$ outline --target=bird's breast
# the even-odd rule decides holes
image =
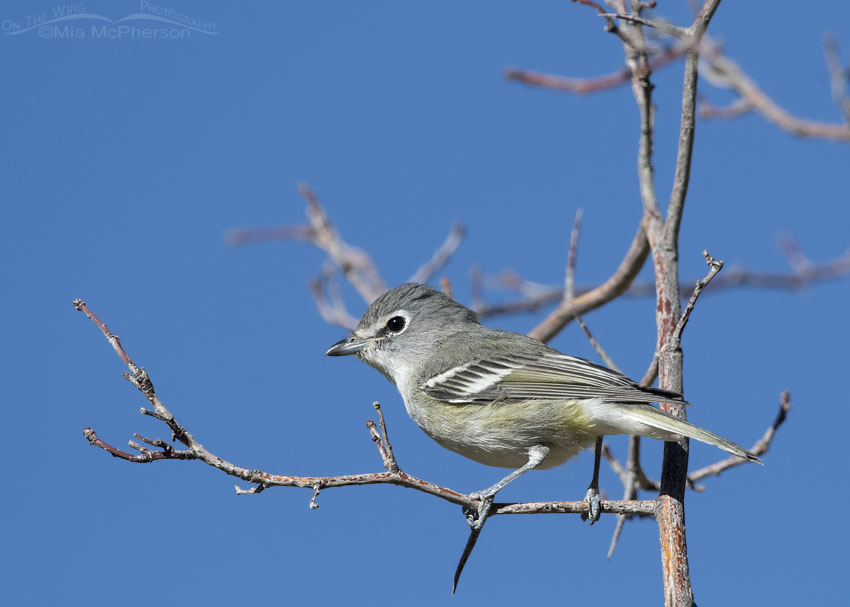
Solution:
[[[595,440],[594,422],[580,402],[548,401],[537,400],[519,403],[459,404],[448,403],[421,396],[415,399],[405,398],[405,405],[412,419],[432,438],[444,447],[483,464],[498,467],[517,468],[528,462],[528,449],[539,444],[550,448],[549,456],[538,468],[551,468],[569,460]]]

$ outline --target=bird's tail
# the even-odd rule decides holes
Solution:
[[[734,455],[760,464],[762,463],[755,454],[737,444],[707,430],[683,420],[678,419],[662,410],[650,405],[640,404],[634,404],[625,406],[621,411],[646,426],[665,432],[682,435],[720,448]],[[652,436],[655,438],[664,438],[660,436]],[[652,435],[651,431],[648,435]]]

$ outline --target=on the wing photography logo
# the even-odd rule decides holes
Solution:
[[[218,35],[217,22],[199,18],[160,4],[142,0],[137,11],[116,19],[90,11],[85,3],[76,3],[56,5],[50,9],[17,17],[0,17],[0,33],[7,36],[20,36],[35,35],[43,39],[73,40],[78,39],[110,40],[127,39],[141,40],[188,39],[195,35]]]

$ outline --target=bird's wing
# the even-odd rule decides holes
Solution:
[[[652,388],[643,388],[622,374],[582,359],[547,350],[539,353],[527,355],[499,354],[454,367],[425,379],[419,387],[434,398],[454,403],[522,402],[530,399],[549,400],[568,400],[598,398],[621,403],[646,403],[662,401],[684,402],[679,394]]]

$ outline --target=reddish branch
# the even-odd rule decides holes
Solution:
[[[379,416],[379,426],[372,421],[366,422],[370,435],[375,442],[387,472],[366,473],[326,477],[308,477],[274,474],[236,465],[214,454],[197,441],[189,431],[179,423],[159,399],[146,372],[129,357],[118,339],[82,300],[74,300],[74,305],[96,324],[112,345],[116,353],[131,371],[124,376],[155,406],[155,411],[142,408],[142,413],[159,419],[169,427],[173,439],[183,443],[188,449],[176,450],[168,442],[158,439],[154,440],[135,435],[139,439],[158,450],[148,449],[133,441],[129,443],[139,454],[128,453],[100,439],[92,428],[85,428],[83,432],[90,444],[104,450],[115,457],[134,463],[149,463],[162,460],[197,460],[256,486],[250,490],[236,489],[241,494],[258,493],[269,487],[299,487],[314,490],[312,501],[314,505],[317,492],[323,489],[355,485],[392,484],[414,489],[475,510],[480,500],[402,472],[399,468],[388,440],[386,426],[380,407],[375,403]],[[494,504],[491,514],[569,513],[580,514],[588,509],[585,501],[569,502],[545,502],[506,504]],[[628,513],[641,516],[652,515],[651,502],[602,501],[602,511],[612,513]]]
[[[234,246],[272,241],[293,240],[309,242],[324,251],[328,257],[328,263],[319,275],[311,280],[310,287],[318,310],[326,322],[352,329],[357,321],[347,312],[335,273],[340,272],[355,288],[367,304],[387,290],[378,270],[371,258],[366,252],[345,242],[330,220],[316,193],[307,184],[299,184],[299,191],[308,202],[307,211],[308,225],[281,226],[270,228],[255,228],[231,231],[228,236],[228,242]],[[412,282],[427,282],[448,263],[461,244],[465,235],[465,226],[455,223],[444,242],[434,253],[431,258],[418,269],[411,278]]]
[[[562,301],[544,320],[528,333],[532,337],[544,342],[548,341],[564,328],[576,315],[580,315],[597,308],[614,299],[626,291],[640,270],[647,257],[649,250],[649,246],[642,228],[638,228],[630,247],[617,269],[604,283],[567,301]]]
[[[631,68],[625,67],[620,71],[591,78],[572,78],[513,68],[509,68],[504,72],[507,79],[531,85],[581,94],[587,94],[618,87],[628,83],[633,75]],[[682,45],[675,45],[663,49],[649,60],[649,67],[651,71],[655,71],[675,61],[686,51]]]
[[[650,250],[655,276],[657,307],[656,319],[658,330],[657,352],[659,385],[663,389],[682,393],[682,353],[679,342],[681,310],[678,276],[678,234],[689,181],[696,109],[697,71],[700,41],[719,4],[719,0],[706,0],[692,25],[688,29],[649,22],[640,17],[641,5],[635,0],[628,15],[615,15],[627,24],[622,36],[633,93],[640,116],[640,132],[638,156],[639,189],[643,205],[642,229]],[[653,161],[654,109],[646,40],[642,28],[645,24],[656,27],[680,39],[687,48],[682,100],[682,117],[673,186],[665,217],[662,213],[657,199]],[[660,536],[666,605],[693,606],[693,592],[690,580],[684,524],[684,494],[687,466],[687,442],[665,444],[660,494],[656,514]],[[662,409],[675,416],[685,419],[684,406],[672,403],[661,403]]]
[[[291,240],[299,240],[309,242],[326,252],[329,261],[355,288],[367,304],[387,290],[374,263],[366,252],[345,242],[331,222],[315,192],[307,184],[299,184],[298,189],[307,201],[308,225],[284,226],[269,228],[257,228],[232,231],[228,236],[228,242],[233,245],[242,245],[268,241]]]
[[[732,288],[745,287],[790,290],[797,290],[805,288],[815,283],[850,276],[850,252],[833,260],[819,264],[813,264],[809,259],[807,267],[794,268],[793,272],[763,272],[733,267],[724,270],[724,274],[717,277],[705,291],[709,294]],[[475,308],[479,315],[483,317],[537,310],[560,300],[564,297],[564,289],[557,286],[545,285],[526,280],[513,271],[507,270],[496,276],[488,277],[485,281],[488,287],[515,291],[521,295],[521,299],[498,303],[488,303],[479,301]],[[655,287],[654,280],[645,282],[634,282],[621,295],[628,297],[644,297],[654,293]],[[692,281],[683,281],[679,296],[684,299],[690,295],[691,289],[686,285]],[[581,296],[597,287],[577,286],[574,291]],[[779,243],[785,255],[785,244]]]
[[[722,54],[716,45],[707,41],[703,46],[704,56],[711,71],[711,79],[733,89],[740,97],[740,101],[736,103],[738,108],[751,108],[760,113],[769,121],[780,128],[800,137],[815,138],[843,141],[850,141],[850,123],[828,123],[798,118],[783,108],[766,94],[743,70],[737,63]],[[850,102],[842,102],[840,97],[838,101],[843,112],[847,112]],[[719,117],[708,109],[701,113],[706,117]]]
[[[466,232],[465,227],[461,224],[455,224],[444,242],[435,252],[430,260],[424,264],[409,278],[409,282],[426,283],[438,272],[445,266],[457,250],[462,242]]]
[[[787,415],[790,410],[790,393],[786,391],[780,395],[780,407],[776,418],[764,434],[749,450],[755,455],[760,456],[768,451],[778,429],[787,420]],[[689,483],[693,484],[695,489],[702,489],[695,485],[696,482],[705,478],[718,475],[731,468],[736,467],[745,461],[736,457],[730,457],[690,473],[688,477]]]
[[[739,65],[721,52],[720,47],[703,34],[700,48],[708,80],[715,85],[734,90],[740,97],[727,107],[715,107],[705,98],[700,99],[699,115],[704,118],[731,119],[756,110],[773,124],[797,136],[850,142],[850,96],[847,92],[848,70],[841,64],[834,38],[829,35],[825,41],[825,50],[832,94],[844,117],[844,123],[821,122],[796,117],[768,96],[744,71]],[[560,91],[587,94],[621,86],[642,76],[641,70],[652,72],[667,66],[690,50],[688,44],[681,42],[648,59],[645,66],[630,65],[617,72],[591,78],[573,78],[513,68],[506,70],[505,75],[507,79]],[[681,40],[687,40],[686,31],[664,22],[644,19],[638,15],[601,12],[601,16],[610,19],[614,18],[642,25],[647,25]],[[713,12],[705,8],[714,3],[706,2],[694,25],[705,24]]]

